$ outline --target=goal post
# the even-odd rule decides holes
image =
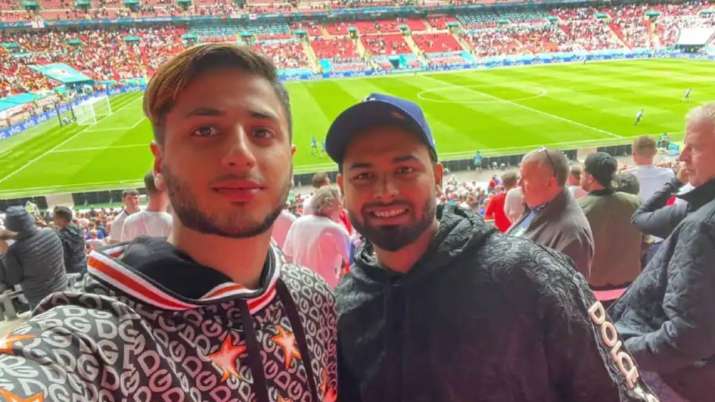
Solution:
[[[92,97],[84,101],[74,107],[74,114],[77,125],[93,125],[97,123],[97,121],[107,116],[111,115],[112,111],[108,96]]]

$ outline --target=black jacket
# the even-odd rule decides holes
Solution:
[[[439,207],[440,229],[430,248],[408,274],[400,274],[380,268],[368,247],[360,251],[355,265],[337,289],[338,311],[340,400],[346,402],[364,401],[457,402],[465,401],[516,402],[575,402],[644,401],[648,392],[640,382],[628,387],[622,373],[618,371],[587,310],[596,303],[582,276],[574,275],[568,259],[564,255],[525,239],[502,235],[470,213],[455,207]]]
[[[58,231],[59,236],[62,243],[65,267],[67,273],[83,273],[87,270],[86,266],[85,241],[80,228],[73,224],[70,224]]]
[[[626,340],[625,345],[637,360],[643,369],[659,373],[675,389],[692,402],[713,401],[712,388],[715,383],[715,179],[680,196],[688,202],[688,214],[665,241],[643,272],[610,311],[621,333]]]
[[[60,239],[55,231],[48,228],[40,229],[35,225],[34,218],[27,213],[23,207],[11,207],[7,209],[6,225],[7,229],[18,233],[17,239],[0,258],[0,282],[13,286],[17,284],[21,285],[23,293],[33,307],[37,305],[41,300],[52,293],[64,290],[67,286],[67,281],[63,259],[63,251]]]
[[[631,220],[641,231],[647,234],[663,238],[668,237],[673,230],[685,217],[687,213],[687,204],[684,203],[667,206],[667,202],[678,190],[682,185],[675,177],[671,181],[667,182],[663,188],[656,193],[636,210]]]

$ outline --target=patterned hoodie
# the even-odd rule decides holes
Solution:
[[[29,322],[0,340],[0,399],[44,401],[310,401],[332,401],[336,399],[336,318],[332,293],[322,280],[308,270],[285,263],[280,251],[272,247],[267,255],[259,289],[246,289],[215,270],[200,265],[165,241],[140,237],[134,242],[92,253],[88,260],[88,274],[81,285],[83,292],[58,293],[42,302]]]

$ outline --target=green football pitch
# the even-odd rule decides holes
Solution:
[[[330,123],[342,110],[373,92],[380,92],[412,99],[423,107],[436,139],[438,150],[442,159],[469,158],[478,148],[485,155],[516,153],[544,145],[567,148],[626,143],[633,136],[668,132],[676,138],[682,137],[684,116],[689,109],[700,103],[715,99],[715,62],[674,59],[622,61],[548,65],[443,73],[427,73],[365,78],[291,82],[287,84],[292,100],[294,123],[294,140],[298,149],[294,161],[296,173],[335,168],[326,155],[311,153],[310,142],[312,135],[322,141]],[[96,125],[58,127],[57,122],[50,122],[0,142],[0,198],[8,198],[31,195],[116,188],[140,184],[144,174],[151,166],[151,156],[148,145],[151,139],[151,129],[141,110],[142,97],[138,92],[112,97],[113,114],[100,120]],[[642,107],[645,113],[641,123],[634,125],[635,115]],[[688,87],[693,89],[689,102],[682,98]]]

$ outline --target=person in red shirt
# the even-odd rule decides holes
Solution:
[[[486,208],[485,219],[493,219],[496,227],[502,232],[506,232],[511,225],[511,222],[507,216],[504,208],[506,195],[508,191],[516,186],[518,179],[516,172],[505,172],[501,178],[502,180],[503,190],[491,198]]]

